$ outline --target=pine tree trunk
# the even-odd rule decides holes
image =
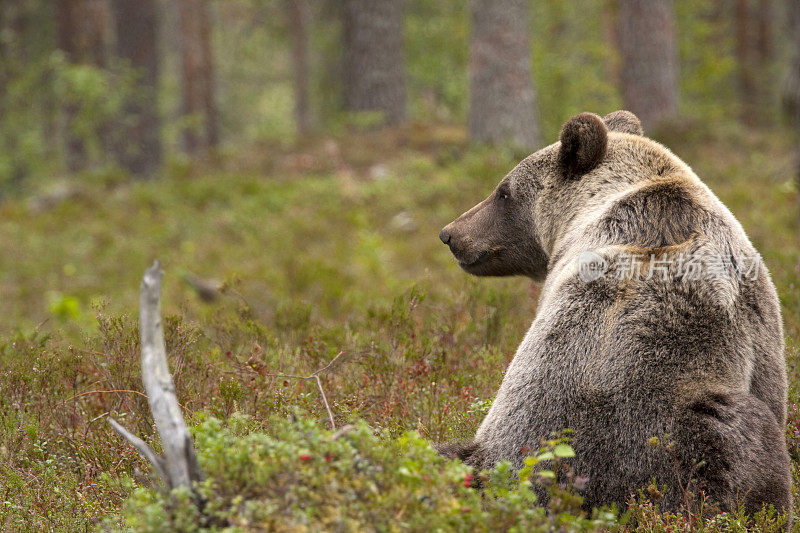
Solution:
[[[7,90],[8,76],[9,78],[8,67],[9,56],[8,51],[8,46],[4,40],[0,38],[0,127],[2,127],[2,122],[5,115],[5,103]],[[5,5],[0,4],[0,33],[6,33],[6,20],[7,18]]]
[[[82,63],[105,68],[107,62],[106,45],[107,28],[106,23],[106,6],[104,0],[56,0],[57,25],[59,46],[65,53],[72,63]]]
[[[305,0],[286,0],[292,38],[293,87],[294,91],[294,112],[297,132],[299,136],[304,136],[310,131],[311,123],[308,90],[308,75],[307,36],[308,8]]]
[[[678,58],[673,0],[619,0],[617,13],[618,29],[617,33],[621,59],[621,90],[625,107],[637,115],[645,128],[657,127],[664,120],[676,116],[678,109]]]
[[[759,0],[757,9],[758,17],[758,29],[757,46],[759,61],[762,66],[766,65],[772,60],[774,48],[773,35],[774,20],[775,14],[772,0]]]
[[[792,0],[789,5],[790,27],[792,31],[792,53],[789,73],[783,93],[783,107],[789,120],[795,131],[795,180],[796,188],[800,191],[800,62],[800,1]],[[798,241],[800,245],[800,210],[798,210],[798,229]],[[800,268],[800,257],[797,267]]]
[[[617,16],[617,5],[616,0],[604,0],[602,11],[602,33],[603,39],[607,44],[609,50],[619,50]],[[617,87],[621,85],[620,57],[617,54],[607,50],[605,57],[605,69],[607,77],[610,83]]]
[[[756,47],[757,66],[756,79],[756,87],[759,107],[757,117],[762,118],[762,122],[769,122],[773,117],[770,112],[776,96],[772,70],[774,55],[774,20],[775,14],[773,0],[759,0],[756,10],[758,24],[757,28]]]
[[[406,90],[403,51],[403,0],[343,0],[344,74],[346,108],[351,111],[382,111],[387,124],[397,124],[406,117]]]
[[[162,158],[162,147],[160,139],[160,121],[158,113],[157,91],[159,72],[157,44],[158,19],[157,0],[114,0],[113,5],[117,39],[116,47],[117,55],[137,71],[136,94],[126,103],[125,134],[117,149],[119,163],[136,177],[151,177],[160,169]]]
[[[531,152],[540,145],[537,105],[531,77],[531,61],[529,35],[529,10],[527,0],[473,0],[471,5],[472,17],[472,29],[469,64],[470,86],[470,106],[468,119],[470,138],[474,141],[499,145],[509,143]]]
[[[107,61],[106,47],[107,27],[107,14],[105,0],[56,0],[56,21],[58,45],[71,63],[92,65],[101,68],[105,68]],[[87,166],[87,155],[84,140],[74,134],[74,122],[79,111],[76,102],[68,102],[65,106],[64,113],[66,117],[65,136],[67,168],[72,172],[80,171]]]
[[[0,39],[0,127],[2,127],[5,116],[7,92],[7,87],[12,74],[10,64],[12,60],[13,49],[11,45],[19,38],[16,33],[12,19],[14,15],[14,10],[12,6],[0,2],[0,33],[9,36],[4,39]]]
[[[757,81],[758,67],[758,29],[759,17],[753,15],[749,0],[735,0],[734,11],[735,52],[737,57],[738,67],[738,80],[740,96],[742,107],[742,119],[746,124],[751,125],[755,123],[759,100]]]
[[[183,84],[183,111],[185,115],[200,118],[201,128],[189,127],[184,130],[184,144],[188,154],[199,155],[217,146],[219,137],[217,115],[214,94],[214,83],[213,60],[211,46],[211,31],[207,0],[179,0],[179,7]]]

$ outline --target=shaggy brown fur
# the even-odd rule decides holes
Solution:
[[[596,167],[606,155],[607,141],[607,128],[603,121],[597,115],[590,113],[580,113],[563,125],[560,135],[559,161],[563,168],[566,175],[577,178]]]
[[[643,130],[639,119],[631,112],[623,110],[619,110],[606,115],[603,119],[610,131],[621,132],[636,135],[643,135]]]
[[[537,314],[509,367],[490,410],[472,441],[440,449],[480,469],[506,459],[521,468],[525,449],[536,449],[541,439],[565,428],[574,429],[574,472],[589,478],[584,495],[587,508],[612,502],[623,506],[630,495],[654,479],[669,486],[662,508],[674,509],[681,503],[681,484],[691,479],[725,509],[742,500],[750,512],[767,503],[785,511],[791,507],[789,461],[784,436],[787,385],[781,317],[777,294],[764,264],[734,217],[686,164],[661,145],[642,136],[639,121],[631,113],[619,111],[602,118],[584,112],[564,124],[560,141],[531,155],[504,177],[492,195],[443,229],[440,236],[466,271],[476,275],[524,275],[544,281]],[[603,259],[607,271],[595,279],[583,279],[575,260],[588,250]],[[652,436],[674,440],[679,467],[665,450],[646,443]],[[699,279],[689,275],[683,265],[688,259],[704,273]],[[624,259],[636,261],[642,274],[630,276]],[[749,260],[750,275],[742,275]]]

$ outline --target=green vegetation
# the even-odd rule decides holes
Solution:
[[[414,431],[395,438],[377,435],[363,422],[338,435],[321,429],[317,423],[301,417],[292,422],[277,417],[268,422],[269,434],[255,432],[253,421],[234,414],[225,428],[218,419],[208,419],[195,429],[200,462],[209,476],[197,489],[203,505],[202,515],[186,488],[167,496],[139,488],[126,505],[125,526],[140,531],[197,531],[199,524],[213,531],[224,528],[281,531],[325,530],[361,531],[373,528],[384,531],[487,531],[491,530],[546,531],[564,523],[583,530],[615,524],[614,512],[600,512],[591,520],[535,506],[536,497],[529,482],[514,475],[505,463],[482,477],[483,493],[471,488],[479,481],[461,462],[444,460]],[[568,491],[553,488],[565,509],[576,501]],[[536,474],[548,479],[552,471],[541,470]]]
[[[562,460],[575,454],[562,439],[552,440],[526,461],[528,465],[517,476],[505,462],[491,470],[476,475],[458,461],[444,460],[417,432],[408,432],[397,438],[377,434],[363,422],[334,433],[321,429],[318,424],[301,415],[292,419],[274,417],[265,423],[269,430],[263,433],[253,420],[234,413],[225,425],[213,417],[197,425],[194,434],[200,454],[199,460],[208,477],[198,485],[196,495],[184,487],[167,494],[143,488],[136,489],[125,505],[123,531],[241,531],[248,530],[289,531],[537,531],[623,531],[635,528],[642,531],[681,531],[690,526],[705,532],[745,532],[749,526],[761,532],[778,532],[786,520],[766,509],[751,520],[740,511],[730,514],[707,513],[708,517],[689,519],[683,514],[658,514],[654,505],[642,495],[620,519],[615,509],[595,509],[590,519],[580,510],[581,498],[574,492],[579,480],[560,486],[553,482],[556,468],[566,468]],[[547,488],[549,507],[538,506],[533,483]],[[555,466],[553,470],[541,468],[544,460]],[[111,530],[118,526],[113,519],[104,524]]]
[[[139,376],[136,317],[140,273],[156,257],[167,271],[163,296],[168,349],[179,397],[187,415],[197,423],[198,446],[210,479],[203,489],[221,518],[260,520],[279,494],[308,498],[307,510],[289,509],[293,520],[338,521],[330,512],[339,487],[369,486],[379,473],[338,471],[323,459],[328,450],[347,461],[360,454],[386,469],[381,478],[389,506],[377,516],[357,494],[352,506],[335,506],[349,524],[387,522],[403,509],[409,528],[434,518],[447,528],[451,503],[470,508],[459,524],[483,527],[502,512],[541,525],[554,518],[528,509],[529,493],[517,485],[497,501],[458,487],[464,468],[439,458],[409,430],[432,442],[471,435],[485,414],[504,371],[535,312],[537,285],[522,279],[472,279],[459,270],[435,235],[443,224],[484,196],[515,161],[515,154],[466,147],[461,129],[417,125],[379,135],[350,133],[291,148],[265,146],[256,157],[230,157],[214,167],[174,166],[162,182],[126,183],[106,174],[57,185],[0,205],[2,295],[0,353],[3,363],[0,447],[0,524],[12,530],[83,530],[104,519],[110,527],[122,527],[125,520],[155,520],[164,510],[156,493],[133,488],[150,484],[134,471],[148,472],[147,464],[108,427],[103,418],[109,412],[153,444],[153,431]],[[731,124],[686,124],[661,134],[666,143],[686,160],[733,211],[766,259],[782,299],[792,383],[791,402],[798,400],[797,347],[800,331],[795,223],[797,194],[791,182],[775,181],[791,163],[790,141],[780,132],[745,131]],[[345,352],[321,377],[338,425],[357,424],[349,438],[329,442],[323,429],[327,416],[314,383],[275,376],[279,373],[306,375],[326,365],[340,351]],[[183,279],[187,273],[221,281],[221,297],[206,303]],[[644,503],[631,513],[639,523],[687,524],[685,516],[659,517]],[[401,450],[408,450],[413,472],[431,473],[430,484],[403,475]],[[789,421],[793,456],[800,459],[799,416]],[[432,499],[402,501],[402,494],[424,494]],[[290,425],[283,420],[298,409],[305,413]],[[219,462],[230,453],[239,458],[224,469]],[[236,494],[251,504],[236,507]],[[306,451],[314,460],[296,462]],[[244,452],[264,443],[255,455]]]
[[[777,530],[782,520],[766,511],[756,517],[718,514],[699,497],[679,513],[658,514],[659,487],[647,487],[625,510],[581,512],[577,478],[562,486],[547,481],[559,465],[542,464],[542,458],[570,455],[562,440],[545,443],[519,478],[504,465],[482,475],[436,455],[430,444],[472,435],[491,404],[505,370],[536,311],[539,286],[525,279],[473,279],[460,270],[436,236],[441,227],[485,196],[524,154],[467,144],[470,13],[466,1],[408,0],[403,21],[409,122],[396,129],[371,130],[380,114],[343,112],[339,1],[308,2],[309,95],[313,132],[298,139],[293,117],[291,31],[284,2],[256,0],[213,1],[212,34],[221,143],[195,163],[182,154],[181,133],[198,118],[183,116],[181,60],[175,32],[161,31],[158,101],[166,165],[158,179],[142,183],[119,171],[113,146],[127,142],[125,101],[136,96],[135,74],[112,54],[106,68],[72,62],[58,49],[54,2],[23,0],[0,8],[0,346],[0,529],[7,531],[159,530],[204,528],[313,530],[528,530],[713,531]],[[688,163],[734,213],[764,257],[781,296],[791,385],[787,436],[795,470],[794,496],[800,497],[800,282],[795,133],[779,122],[778,94],[790,51],[792,25],[774,23],[774,50],[763,66],[764,92],[753,128],[735,122],[746,105],[739,91],[734,17],[717,3],[675,0],[680,60],[680,117],[656,132],[647,131]],[[542,138],[553,141],[566,118],[585,110],[605,113],[623,107],[619,84],[620,57],[613,45],[613,2],[531,2],[531,62]],[[166,272],[163,300],[170,367],[206,473],[201,517],[187,493],[161,494],[146,474],[150,467],[104,420],[111,415],[158,449],[139,373],[138,290],[142,272],[157,258]],[[355,428],[335,437],[315,383],[282,375],[310,375],[343,353],[320,377],[338,426]],[[81,172],[66,173],[66,137],[85,144],[87,164]],[[551,507],[534,507],[533,483],[546,485]],[[788,5],[775,3],[774,21],[789,19]],[[197,290],[196,278],[218,288],[208,294]],[[179,25],[164,8],[162,27]]]

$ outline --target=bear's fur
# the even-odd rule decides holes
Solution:
[[[681,503],[681,489],[690,479],[725,510],[743,502],[750,513],[770,503],[783,512],[791,508],[789,459],[784,436],[787,384],[781,314],[775,289],[763,262],[736,219],[690,168],[663,146],[643,136],[639,120],[630,112],[618,111],[603,118],[590,113],[579,114],[564,124],[559,141],[529,156],[512,170],[489,197],[445,227],[440,234],[465,271],[479,276],[522,275],[544,281],[536,317],[509,366],[493,404],[472,442],[441,446],[442,454],[458,457],[480,470],[505,459],[520,469],[527,449],[537,449],[541,440],[565,428],[573,429],[574,473],[588,478],[584,493],[586,507],[615,503],[623,507],[630,495],[652,481],[669,486],[661,507],[672,510]],[[600,276],[588,275],[578,263],[588,250],[600,268]],[[651,436],[674,443],[674,453],[647,444]],[[638,275],[631,274],[627,259],[641,267]]]

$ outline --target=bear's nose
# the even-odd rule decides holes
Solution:
[[[448,228],[445,228],[440,231],[439,236],[440,240],[445,244],[448,245],[450,241],[451,237],[450,232],[446,229]]]

